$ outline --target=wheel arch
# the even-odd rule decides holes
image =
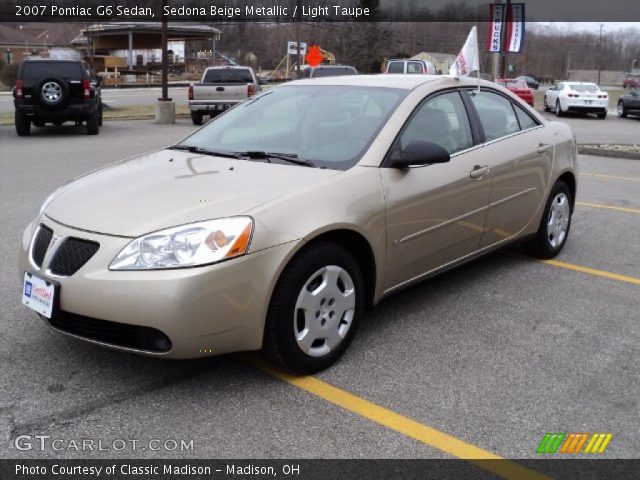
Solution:
[[[573,212],[575,206],[576,198],[577,185],[576,184],[576,178],[573,172],[567,170],[558,177],[557,181],[563,181],[568,187],[571,194],[571,211]]]

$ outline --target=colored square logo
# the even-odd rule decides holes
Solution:
[[[25,296],[31,298],[32,291],[32,287],[33,287],[32,283],[27,281],[26,283],[25,281],[24,294]]]

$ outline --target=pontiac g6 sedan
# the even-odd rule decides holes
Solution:
[[[430,76],[379,75],[295,81],[252,97],[169,148],[110,165],[74,180],[51,194],[24,233],[20,258],[24,304],[39,313],[54,330],[100,345],[158,357],[189,358],[235,351],[263,349],[276,362],[296,372],[311,373],[334,363],[350,344],[367,307],[402,288],[514,242],[523,242],[527,251],[536,257],[553,258],[567,242],[576,191],[576,142],[568,126],[546,120],[504,88],[490,82]]]

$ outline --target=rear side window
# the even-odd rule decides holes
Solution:
[[[407,73],[412,74],[423,74],[424,72],[424,65],[420,62],[408,62],[407,67]]]
[[[65,80],[80,80],[83,78],[81,64],[69,62],[53,62],[40,61],[36,62],[28,62],[24,64],[22,78],[25,83],[32,84],[50,77],[56,77]]]
[[[525,130],[533,128],[539,124],[527,113],[519,106],[514,104],[513,106],[515,110],[517,118],[519,122],[521,130]]]
[[[388,73],[400,74],[404,73],[404,62],[391,62],[388,66]]]
[[[488,91],[474,92],[468,93],[478,113],[479,118],[485,134],[486,141],[494,140],[520,131],[519,123],[510,100],[498,94]]]
[[[229,69],[216,69],[208,70],[205,75],[204,83],[254,83],[249,69]]]

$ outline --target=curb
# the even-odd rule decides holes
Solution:
[[[637,151],[630,151],[620,150],[613,148],[617,145],[608,145],[604,147],[601,145],[579,144],[578,149],[579,154],[605,157],[610,158],[618,158],[636,160],[640,160],[640,149]]]

